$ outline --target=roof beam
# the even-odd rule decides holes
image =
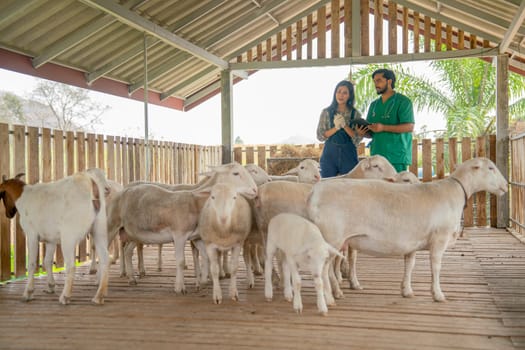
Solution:
[[[478,48],[476,49],[458,50],[404,54],[373,56],[346,57],[344,58],[332,58],[305,60],[277,61],[260,61],[237,63],[230,64],[232,70],[236,69],[255,70],[285,68],[297,68],[316,67],[380,63],[395,63],[416,61],[460,58],[471,57],[480,57],[495,56],[499,54],[497,48]]]
[[[213,72],[217,72],[217,68],[208,66],[208,67],[201,71],[193,75],[188,79],[175,86],[166,92],[160,94],[160,97],[161,101],[165,99],[170,97],[174,92],[183,88],[193,82]]]
[[[136,29],[147,33],[161,40],[166,43],[191,54],[222,69],[228,69],[228,62],[198,46],[172,33],[166,29],[144,18],[136,13],[129,10],[111,0],[81,0],[83,3],[116,17],[120,21]]]
[[[500,53],[505,53],[519,29],[525,19],[525,0],[522,0],[521,4],[516,14],[506,32],[504,37],[499,46],[500,48]]]
[[[70,33],[63,39],[54,43],[50,46],[38,56],[32,59],[32,64],[35,69],[40,67],[53,59],[62,53],[73,47],[83,40],[88,38],[112,23],[116,21],[116,19],[109,15],[105,15],[91,22],[85,26],[75,31]]]
[[[87,83],[90,84],[101,77],[122,65],[143,52],[143,44],[141,43],[133,47],[133,49],[129,50],[123,55],[94,71],[86,74]],[[168,30],[172,32],[176,32],[192,22],[208,13],[226,1],[224,0],[215,0],[193,12],[191,15],[187,16],[168,27]],[[147,50],[158,44],[164,42],[157,38],[151,38],[148,42]]]

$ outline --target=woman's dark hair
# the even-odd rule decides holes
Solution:
[[[395,84],[396,80],[395,73],[391,70],[383,68],[382,69],[378,69],[373,72],[372,75],[372,79],[374,79],[374,76],[377,74],[383,74],[384,78],[388,80],[392,80],[391,87],[393,89],[395,88]]]
[[[338,104],[336,98],[336,94],[339,87],[344,86],[348,88],[349,94],[350,96],[346,104],[349,110],[352,110],[355,102],[354,88],[353,84],[349,81],[345,80],[339,82],[336,86],[334,90],[332,103],[331,104],[328,109],[329,109],[330,115],[333,116],[337,110]]]

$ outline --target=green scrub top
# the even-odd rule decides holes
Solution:
[[[395,125],[407,123],[414,123],[414,118],[412,102],[408,97],[396,92],[383,104],[381,96],[372,102],[368,111],[367,117],[367,121],[371,123],[380,123],[388,125]],[[374,134],[370,146],[370,155],[381,155],[388,159],[391,164],[403,164],[410,165],[412,162],[412,132],[402,133],[381,132]]]

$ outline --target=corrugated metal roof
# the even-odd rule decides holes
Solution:
[[[0,5],[0,67],[111,93],[143,99],[145,32],[147,39],[148,88],[152,102],[180,109],[187,108],[190,98],[216,87],[222,70],[242,55],[244,60],[249,60],[249,55],[256,55],[256,46],[261,43],[266,56],[267,39],[271,39],[272,57],[276,56],[276,33],[283,32],[285,41],[287,24],[301,22],[304,40],[309,22],[313,28],[313,36],[317,31],[317,9],[326,6],[327,19],[331,14],[331,6],[348,7],[353,3],[348,0],[201,0],[197,1],[185,0],[1,0]],[[455,31],[464,30],[489,41],[492,46],[507,45],[506,52],[511,56],[510,65],[525,74],[525,51],[524,0],[397,0],[397,5],[453,26]],[[388,9],[388,0],[373,0],[368,2],[372,14],[377,3]],[[292,38],[296,37],[297,25],[292,26]],[[330,27],[330,19],[325,22]]]

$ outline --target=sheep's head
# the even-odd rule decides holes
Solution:
[[[8,179],[4,174],[2,178],[2,182],[0,185],[0,198],[4,204],[6,217],[13,218],[17,212],[17,209],[15,203],[22,193],[25,184],[20,178],[25,175],[21,172],[12,179]]]

